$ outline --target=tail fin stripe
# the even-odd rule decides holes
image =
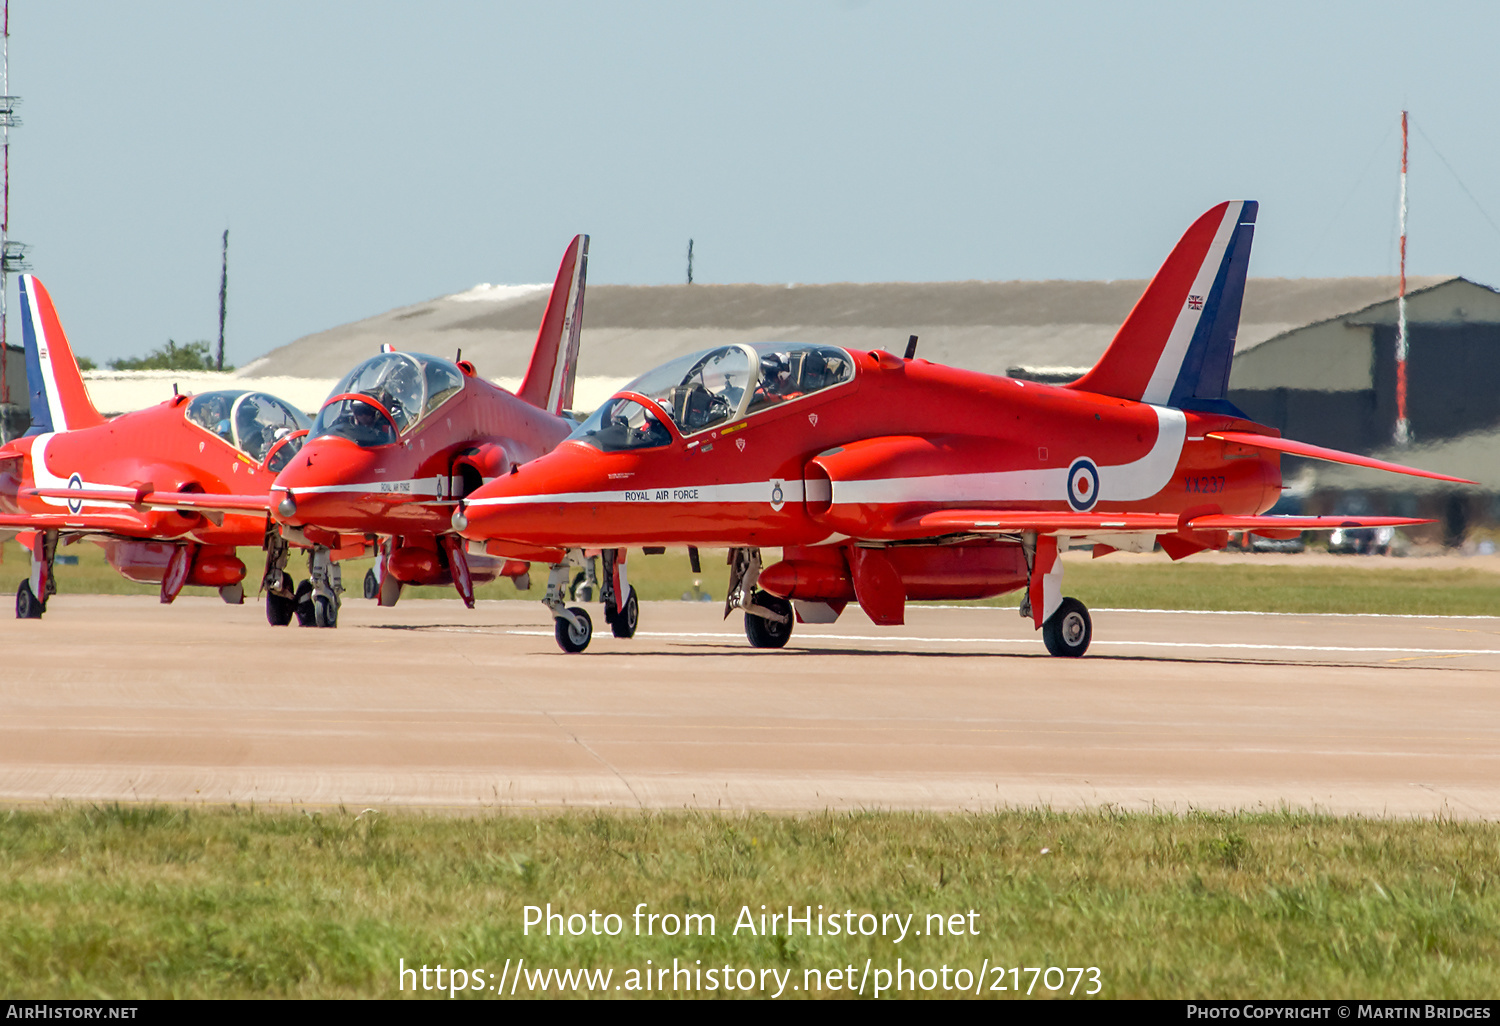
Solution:
[[[1169,404],[1182,371],[1184,361],[1201,325],[1212,326],[1214,318],[1206,315],[1211,290],[1222,283],[1226,263],[1224,257],[1239,223],[1243,202],[1236,201],[1228,204],[1212,240],[1186,295],[1181,298],[1182,306],[1141,398],[1144,402],[1163,405]]]

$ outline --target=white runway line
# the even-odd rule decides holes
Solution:
[[[1500,650],[1480,649],[1446,649],[1426,648],[1283,645],[1248,643],[1206,643],[1095,639],[1090,647],[1142,647],[1223,650],[1255,650],[1348,653],[1383,653],[1430,655],[1500,655]],[[1041,646],[1040,639],[1009,639],[1001,638],[834,635],[796,634],[794,641],[828,641],[948,644],[985,644],[1019,647]],[[729,632],[638,632],[636,638],[744,640],[744,634]],[[523,636],[553,637],[553,631],[509,630],[507,634]]]

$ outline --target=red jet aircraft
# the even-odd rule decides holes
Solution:
[[[1156,541],[1174,559],[1226,545],[1233,530],[1283,538],[1308,530],[1423,523],[1406,517],[1264,517],[1281,493],[1281,453],[1447,480],[1458,479],[1295,442],[1247,419],[1225,398],[1258,204],[1228,201],[1211,209],[1188,229],[1090,373],[1065,388],[992,376],[912,358],[809,344],[730,345],[680,358],[646,374],[609,400],[555,451],[473,492],[454,516],[465,537],[555,548],[666,545],[729,546],[731,573],[725,611],[743,607],[748,638],[757,647],[785,646],[794,620],[829,623],[853,600],[879,625],[902,624],[907,599],[976,599],[1025,588],[1021,606],[1055,656],[1081,656],[1091,643],[1092,625],[1084,604],[1062,594],[1060,551],[1090,543],[1096,556],[1117,550],[1150,551]],[[563,649],[580,652],[589,642],[588,621],[562,605],[567,567],[559,560],[546,596]],[[761,569],[760,548],[782,547],[783,560]]]
[[[287,402],[262,392],[238,390],[174,396],[159,405],[106,420],[92,404],[49,294],[32,275],[20,276],[21,311],[32,424],[27,434],[0,447],[0,527],[21,532],[32,553],[32,574],[17,590],[16,617],[40,618],[56,588],[52,570],[58,544],[87,538],[103,546],[109,563],[130,580],[160,584],[161,602],[171,603],[185,584],[217,587],[227,603],[242,603],[246,567],[234,553],[237,546],[263,546],[268,538],[268,489],[275,475],[304,441],[309,420]]]
[[[311,578],[297,594],[300,621],[335,626],[341,583],[335,559],[361,552],[379,537],[378,569],[366,577],[365,594],[385,606],[395,605],[403,585],[453,584],[468,607],[474,605],[474,585],[502,575],[523,579],[538,552],[533,547],[496,544],[469,552],[450,522],[459,499],[551,450],[577,426],[565,413],[572,403],[585,289],[588,236],[574,238],[562,260],[525,377],[517,395],[482,380],[469,362],[387,350],[357,366],[338,384],[313,423],[307,443],[277,476],[271,490],[283,539],[310,548]],[[638,605],[627,581],[616,593],[617,573],[604,582],[607,616],[619,637],[634,634]],[[613,595],[627,596],[617,615]]]

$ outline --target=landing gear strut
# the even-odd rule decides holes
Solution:
[[[635,589],[629,583],[626,571],[626,550],[606,549],[602,553],[602,572],[596,576],[593,557],[584,557],[581,550],[569,550],[563,561],[551,566],[544,603],[555,619],[555,637],[563,651],[573,653],[585,651],[592,638],[593,626],[588,613],[580,606],[565,606],[565,600],[572,596],[587,602],[595,594],[604,602],[604,616],[615,638],[631,638],[636,633],[639,615],[639,604]],[[574,563],[584,568],[576,580],[571,578]]]
[[[1066,539],[1060,544],[1059,539],[1028,530],[1022,536],[1022,546],[1028,569],[1028,584],[1020,605],[1020,615],[1032,621],[1042,631],[1044,643],[1053,656],[1077,658],[1088,650],[1092,636],[1091,618],[1085,605],[1075,598],[1061,596],[1062,564],[1059,551],[1066,548]]]
[[[273,626],[286,626],[298,611],[298,590],[295,582],[285,569],[289,556],[289,547],[274,524],[269,524],[262,547],[267,553],[261,588],[266,597],[266,613],[268,622]]]
[[[43,531],[37,532],[33,546],[30,579],[23,580],[17,589],[16,613],[17,619],[40,619],[45,611],[48,598],[57,593],[53,571],[58,538],[58,531]]]
[[[329,548],[319,545],[308,552],[310,595],[314,625],[321,628],[336,628],[342,590],[341,568],[332,560]],[[299,602],[299,622],[301,622],[301,611]],[[299,587],[299,598],[302,593]]]
[[[732,610],[740,608],[745,611],[745,630],[751,645],[757,648],[783,648],[791,636],[794,622],[791,602],[755,588],[761,568],[761,559],[758,547],[730,548],[728,559],[730,570],[724,615],[726,619]]]

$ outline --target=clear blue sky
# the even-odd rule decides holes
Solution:
[[[52,291],[76,348],[101,360],[216,334],[219,233],[232,232],[228,359],[238,364],[304,334],[480,283],[549,281],[568,237],[591,232],[593,283],[680,282],[688,237],[696,238],[695,276],[705,283],[1148,277],[1190,220],[1220,198],[1256,198],[1263,204],[1251,274],[1288,276],[1394,274],[1399,109],[1414,114],[1410,270],[1413,274],[1456,273],[1500,285],[1500,237],[1426,141],[1434,143],[1490,216],[1500,222],[1500,5],[1492,3],[955,3],[878,0],[391,3],[11,0],[11,91],[24,97],[24,126],[12,133],[12,236],[31,244],[35,271]]]

